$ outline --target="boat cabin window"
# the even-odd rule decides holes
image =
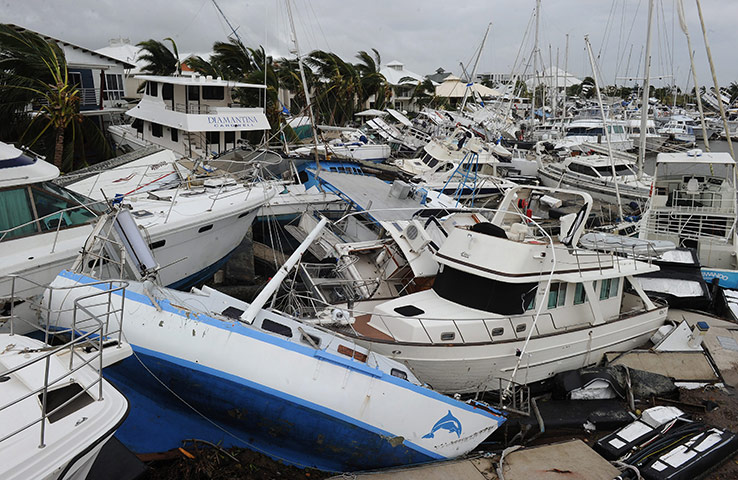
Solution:
[[[393,376],[399,378],[403,380],[407,380],[409,378],[408,377],[407,373],[403,371],[396,368],[392,368],[390,371],[391,376]]]
[[[590,176],[597,177],[599,176],[595,170],[590,166],[577,163],[570,163],[568,166],[569,170],[574,172],[579,173]]]
[[[187,96],[188,100],[193,101],[198,101],[200,98],[200,93],[199,86],[195,86],[189,85],[191,86],[187,86]]]
[[[483,277],[464,272],[445,265],[443,269],[437,276],[432,288],[439,296],[449,301],[471,308],[502,315],[522,314],[537,290],[537,283],[509,283]]]
[[[586,292],[582,283],[577,283],[576,285],[574,297],[574,302],[573,300],[574,305],[578,305],[582,304],[586,302]]]
[[[616,296],[618,292],[619,284],[619,278],[611,278],[602,280],[600,290],[600,300],[605,300]]]
[[[142,134],[144,129],[143,121],[140,119],[135,119],[132,124],[132,127],[140,134]]]
[[[627,175],[634,175],[635,173],[630,169],[628,165],[622,164],[618,164],[620,165],[615,165],[616,176]],[[595,168],[601,176],[612,176],[612,167],[608,165],[609,166],[599,166]]]
[[[147,81],[145,89],[145,93],[150,96],[157,97],[158,95],[158,84],[157,82]]]
[[[93,220],[103,211],[94,201],[68,191],[49,182],[0,190],[0,241],[34,234],[39,232],[60,229],[85,224]]]
[[[431,168],[433,168],[438,164],[438,160],[428,154],[427,154],[422,158],[422,162]]]
[[[96,214],[81,205],[79,201],[67,195],[64,195],[65,191],[56,187],[49,183],[44,183],[39,186],[33,185],[31,191],[36,209],[39,219],[39,223],[42,231],[55,230],[58,228],[81,225],[89,222],[96,218]]]
[[[178,142],[178,130],[175,128],[170,128],[170,134],[172,143],[173,142]]]
[[[549,290],[548,309],[554,309],[565,304],[566,298],[567,283],[552,283]]]
[[[441,341],[453,341],[455,338],[455,332],[442,332],[440,337]]]
[[[173,90],[173,84],[163,84],[162,87],[162,96],[163,100],[172,100],[174,95]]]
[[[225,92],[224,87],[220,86],[202,86],[202,100],[224,100],[225,96]]]
[[[285,337],[292,338],[292,329],[288,326],[268,319],[264,319],[262,323],[262,329]]]
[[[34,219],[27,188],[23,187],[22,188],[8,189],[0,191],[0,235],[3,235],[3,240],[32,234],[36,232],[36,225],[30,222]]]
[[[151,126],[152,136],[154,137],[161,138],[163,135],[163,126],[160,124],[156,123],[152,123]]]

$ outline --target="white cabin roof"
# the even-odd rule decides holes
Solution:
[[[59,176],[59,169],[55,166],[39,158],[30,155],[10,144],[0,142],[0,188],[36,183],[51,180]]]
[[[735,160],[726,152],[703,152],[697,148],[686,152],[674,153],[659,153],[656,162],[659,163],[688,163],[711,164],[735,164]]]
[[[136,79],[176,85],[181,85],[192,86],[196,85],[203,86],[223,86],[233,88],[257,88],[262,89],[266,88],[263,84],[254,84],[224,80],[220,78],[214,78],[207,76],[168,76],[146,75],[135,75]]]

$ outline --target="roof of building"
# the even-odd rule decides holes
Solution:
[[[435,72],[435,73],[425,76],[435,83],[440,84],[448,77],[453,75],[452,72],[446,72],[443,68],[439,67]]]
[[[395,60],[386,64],[380,71],[390,85],[415,84],[424,80],[424,77],[411,71],[405,69],[403,64],[400,62]],[[406,80],[411,79],[413,80]]]
[[[9,24],[10,27],[20,32],[26,31],[36,33],[46,40],[50,40],[56,43],[61,47],[68,47],[82,51],[91,55],[100,57],[101,58],[123,64],[127,68],[133,68],[135,65],[115,57],[86,48],[42,33],[20,26],[12,24]]]
[[[459,98],[463,97],[467,89],[467,83],[463,82],[457,76],[449,75],[442,84],[436,87],[436,95],[440,97]],[[495,97],[503,95],[499,90],[487,87],[479,83],[473,83],[468,87],[477,93],[482,97]]]
[[[526,86],[529,88],[536,84],[544,84],[548,87],[553,87],[558,86],[558,88],[570,87],[571,86],[581,84],[582,80],[567,72],[557,67],[544,68],[542,73],[536,77],[535,74],[533,77],[526,80]]]

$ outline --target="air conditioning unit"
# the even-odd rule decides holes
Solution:
[[[428,245],[432,240],[418,220],[412,220],[403,230],[401,236],[406,239],[411,248],[410,252],[418,253]]]

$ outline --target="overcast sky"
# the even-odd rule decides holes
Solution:
[[[535,0],[363,0],[293,0],[293,9],[301,51],[321,49],[337,52],[343,59],[353,61],[357,50],[379,49],[383,63],[399,59],[408,70],[425,75],[440,67],[461,75],[459,63],[470,64],[489,22],[492,26],[477,72],[510,73],[519,51],[528,60],[533,48]],[[215,41],[226,40],[230,31],[211,0],[2,0],[3,22],[14,23],[91,49],[104,48],[113,37],[129,38],[133,44],[146,39],[174,38],[181,52],[208,52]],[[539,47],[545,65],[556,64],[581,77],[592,74],[584,44],[584,35],[588,34],[606,84],[613,84],[618,77],[641,77],[643,69],[642,55],[646,34],[648,0],[542,0]],[[216,0],[247,46],[266,45],[267,51],[277,56],[290,56],[290,36],[284,0]],[[655,0],[652,40],[652,76],[667,75],[667,79],[652,81],[657,87],[669,82],[692,87],[685,36],[680,29],[674,0]],[[738,41],[738,0],[702,0],[702,6],[719,81],[723,86],[738,80],[738,63],[735,58]],[[694,0],[684,0],[686,16],[698,67],[698,78],[702,86],[711,79]],[[567,33],[569,42],[568,59],[566,53]]]

